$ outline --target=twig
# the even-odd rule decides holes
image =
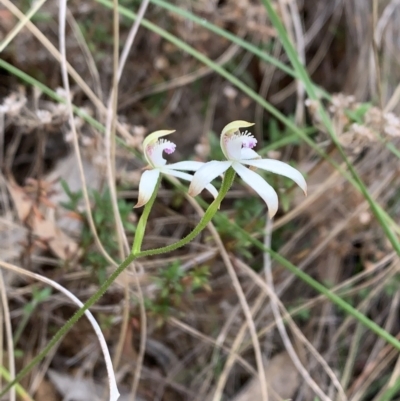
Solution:
[[[305,369],[296,353],[287,333],[281,317],[278,305],[276,301],[275,297],[270,297],[271,303],[271,307],[276,323],[279,332],[286,349],[294,364],[304,379],[318,396],[322,400],[327,401],[331,401],[331,398],[327,397],[317,384],[311,377],[307,370]],[[267,283],[273,293],[274,289],[271,267],[271,259],[269,253],[264,252],[264,270]],[[266,222],[264,242],[265,247],[270,248],[272,228],[272,220],[266,215]]]

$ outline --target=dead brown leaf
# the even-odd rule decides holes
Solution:
[[[7,187],[11,196],[19,218],[22,223],[28,224],[34,234],[40,242],[45,243],[52,252],[58,257],[63,260],[67,260],[77,253],[78,249],[77,243],[58,228],[55,220],[53,207],[43,203],[37,206],[34,198],[30,197],[24,189],[15,183],[8,182]]]

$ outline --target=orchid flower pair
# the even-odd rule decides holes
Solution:
[[[173,153],[176,147],[174,143],[160,138],[170,134],[175,131],[158,131],[151,134],[144,140],[143,145],[144,154],[149,164],[149,169],[143,173],[139,186],[139,198],[136,207],[141,207],[149,201],[155,189],[159,177],[161,173],[174,176],[191,182],[189,189],[189,195],[196,196],[205,188],[216,198],[218,192],[210,182],[232,167],[245,183],[251,187],[267,204],[270,218],[274,216],[278,209],[278,197],[276,191],[260,176],[250,168],[256,168],[282,175],[291,179],[298,184],[306,195],[307,185],[303,176],[299,171],[285,163],[271,159],[263,159],[252,149],[258,141],[248,131],[240,132],[240,128],[246,128],[255,124],[238,120],[226,125],[222,131],[220,140],[221,148],[227,161],[211,161],[207,163],[192,161],[185,161],[171,164],[167,164],[162,155],[163,151],[169,154]],[[176,170],[195,171],[193,175]]]

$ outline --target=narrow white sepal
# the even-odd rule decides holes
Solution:
[[[153,193],[159,177],[160,173],[160,169],[154,169],[150,170],[144,171],[141,177],[139,185],[139,190],[138,201],[134,208],[142,207],[144,205],[149,201]]]
[[[193,175],[179,171],[174,170],[169,168],[171,166],[169,165],[168,165],[160,171],[164,174],[168,174],[184,180],[192,182],[194,177]],[[211,184],[209,184],[204,187],[212,194],[212,195],[215,199],[217,197],[218,193],[217,189]]]
[[[223,173],[232,165],[232,161],[210,161],[202,166],[194,175],[192,182],[189,188],[189,195],[194,196],[198,195],[210,182]]]
[[[268,208],[269,217],[272,218],[276,213],[278,209],[278,197],[275,191],[261,176],[254,172],[250,170],[238,162],[234,162],[232,165],[233,168],[246,184],[250,186],[265,202],[267,204]]]
[[[183,161],[179,162],[166,165],[167,168],[170,169],[188,171],[196,171],[200,169],[205,163],[198,161]]]
[[[307,194],[307,185],[305,180],[302,174],[296,169],[292,167],[286,163],[276,160],[272,159],[257,159],[255,160],[241,160],[241,163],[262,169],[263,170],[267,171],[284,176],[291,179]]]

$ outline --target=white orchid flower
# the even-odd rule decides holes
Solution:
[[[273,159],[262,159],[252,148],[256,145],[257,141],[248,131],[241,133],[238,128],[249,127],[255,124],[238,120],[226,125],[221,134],[220,142],[222,150],[227,160],[225,161],[211,161],[205,164],[195,173],[194,178],[189,188],[189,194],[194,197],[201,192],[211,181],[223,173],[229,168],[232,167],[245,183],[249,185],[267,204],[270,218],[274,216],[278,209],[278,196],[274,189],[259,175],[250,169],[253,168],[257,168],[285,176],[297,183],[306,195],[307,189],[307,185],[303,176],[299,171],[287,164]],[[245,165],[250,166],[249,170]]]
[[[172,154],[175,151],[176,145],[170,141],[160,138],[176,131],[172,130],[160,130],[148,135],[143,142],[143,151],[146,159],[149,164],[146,171],[142,174],[139,185],[139,191],[138,202],[134,207],[136,208],[144,206],[148,202],[152,196],[161,173],[179,178],[188,181],[192,181],[193,175],[181,172],[175,170],[196,171],[204,165],[204,163],[195,161],[186,161],[170,164],[164,159],[162,153]],[[214,186],[210,184],[204,187],[216,198],[218,193]]]

